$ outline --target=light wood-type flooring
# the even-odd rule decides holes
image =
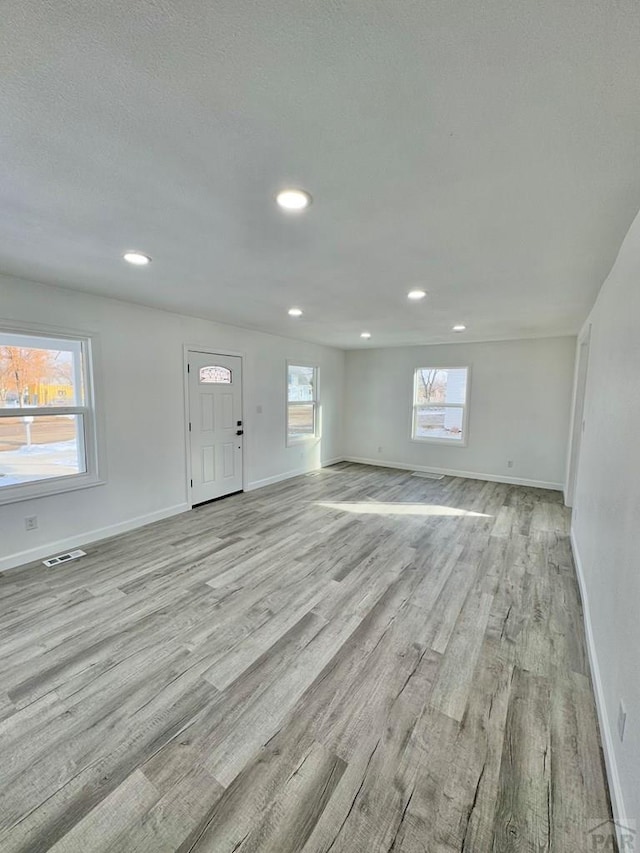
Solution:
[[[610,813],[584,638],[580,599],[568,540],[568,515],[559,493],[452,477],[435,482],[406,472],[343,463],[319,472],[197,508],[188,513],[88,547],[88,557],[52,570],[39,564],[0,576],[0,848],[4,852],[205,853],[452,853],[456,851],[577,851],[589,850],[587,831]]]

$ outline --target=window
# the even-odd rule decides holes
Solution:
[[[467,406],[469,386],[469,368],[416,368],[414,376],[413,413],[412,420],[412,440],[456,444],[464,447],[467,437]]]
[[[92,485],[98,482],[96,432],[93,405],[90,348],[90,338],[71,338],[0,330],[0,504]]]
[[[318,368],[313,366],[306,366],[287,364],[287,444],[295,443],[304,440],[317,437],[318,433]]]
[[[232,380],[231,370],[221,366],[217,366],[207,366],[200,368],[199,375],[199,382],[202,384],[231,384]]]

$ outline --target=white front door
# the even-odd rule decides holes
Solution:
[[[191,467],[191,505],[214,499],[242,489],[243,426],[242,409],[242,361],[241,357],[188,351],[189,427]]]

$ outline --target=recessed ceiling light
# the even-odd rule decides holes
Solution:
[[[419,289],[412,289],[406,296],[411,300],[417,301],[423,299],[426,295],[426,291]]]
[[[453,332],[462,332],[466,330],[466,326],[462,324],[457,324],[452,327]]]
[[[298,317],[302,316],[303,313],[301,309],[295,307],[288,310],[288,314],[293,317]]]
[[[278,193],[276,200],[278,205],[283,209],[289,211],[299,211],[308,207],[312,200],[311,195],[306,191],[299,189],[285,189]]]
[[[369,332],[362,332],[360,336],[361,338],[366,339],[370,339],[371,337],[371,333]]]
[[[123,254],[123,259],[129,263],[134,265],[141,266],[148,265],[151,261],[150,257],[140,252],[136,251],[128,251]]]

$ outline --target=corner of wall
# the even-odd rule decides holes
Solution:
[[[326,467],[336,464],[345,460],[345,456],[339,456],[329,459],[323,460],[320,465],[309,468],[303,468],[287,471],[273,476],[258,480],[248,482],[245,491],[249,492],[296,477],[305,475]]]

